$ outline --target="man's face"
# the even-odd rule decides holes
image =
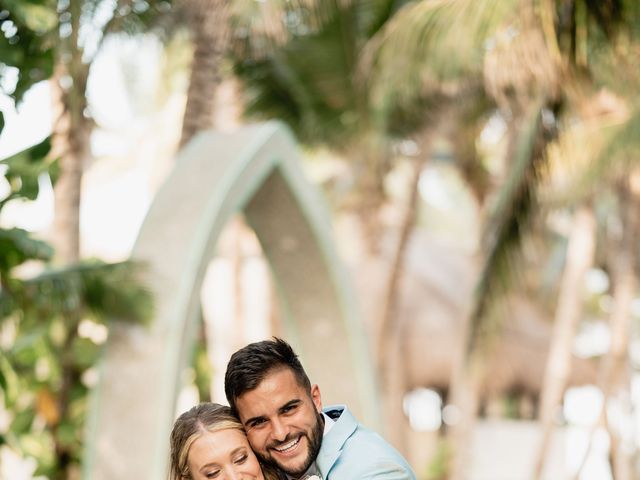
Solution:
[[[236,405],[241,421],[245,427],[248,440],[257,456],[288,474],[295,477],[301,476],[315,460],[321,445],[323,430],[323,426],[319,419],[322,406],[320,392],[318,385],[312,385],[310,393],[297,382],[293,372],[288,368],[280,368],[269,373],[255,389],[246,392],[236,399]]]

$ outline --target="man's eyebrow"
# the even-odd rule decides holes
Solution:
[[[280,407],[278,409],[278,413],[281,413],[287,409],[296,406],[302,402],[301,400],[296,398],[289,401]],[[267,417],[263,415],[252,417],[243,422],[245,427],[250,426],[258,421],[262,420],[266,421]]]

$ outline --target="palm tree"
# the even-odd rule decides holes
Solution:
[[[53,51],[53,74],[51,81],[53,108],[52,155],[59,160],[60,170],[55,189],[55,211],[53,241],[58,259],[63,265],[77,261],[80,254],[80,235],[79,216],[82,174],[90,156],[89,139],[94,126],[88,109],[86,89],[91,66],[107,36],[118,31],[132,32],[144,30],[154,21],[165,14],[167,2],[154,1],[132,8],[128,0],[120,0],[113,4],[109,20],[100,27],[94,27],[102,23],[94,18],[103,14],[96,2],[85,0],[72,0],[64,3],[61,12],[56,12],[55,3],[48,13],[57,17],[58,21],[53,23],[50,31],[45,32],[47,37],[54,38],[57,46]],[[91,24],[98,39],[97,45],[86,45],[86,39],[79,31]]]
[[[198,132],[212,127],[215,108],[215,94],[221,82],[221,65],[226,52],[230,33],[229,15],[230,3],[224,0],[185,0],[182,5],[187,22],[187,27],[193,37],[193,57],[190,69],[190,80],[188,90],[181,137],[179,146],[182,147]]]
[[[518,270],[518,244],[540,211],[537,198],[540,189],[550,182],[548,158],[551,147],[562,142],[571,124],[563,117],[583,118],[582,106],[595,96],[603,81],[597,68],[590,69],[590,62],[612,43],[620,25],[628,26],[628,58],[636,51],[638,7],[631,2],[565,2],[517,0],[494,2],[487,0],[447,0],[434,2],[384,3],[353,2],[341,9],[333,2],[287,10],[290,27],[286,36],[250,36],[237,48],[241,60],[237,69],[247,85],[249,112],[277,116],[289,122],[302,140],[312,144],[320,141],[341,147],[347,153],[357,150],[363,160],[354,162],[354,170],[363,172],[356,190],[365,201],[358,208],[364,218],[383,202],[380,186],[390,158],[385,148],[390,138],[403,138],[421,129],[425,120],[438,121],[436,113],[444,100],[462,103],[463,99],[489,97],[484,113],[497,107],[508,126],[507,156],[508,176],[495,200],[484,207],[485,241],[478,254],[484,266],[464,335],[456,379],[467,379],[455,387],[469,399],[469,418],[474,417],[474,391],[483,378],[482,360],[501,327],[501,317],[495,314],[494,302],[509,284],[506,276]],[[462,478],[465,459],[459,455],[452,468],[452,478]],[[570,352],[566,348],[558,357],[566,357]],[[631,92],[621,98],[633,99]]]
[[[473,26],[475,37],[485,36],[494,31],[509,11],[507,2],[501,2],[499,7],[484,7],[491,14],[486,22],[475,22],[476,16],[484,10],[472,2],[423,2],[404,6],[395,2],[379,2],[374,6],[357,2],[341,7],[332,2],[286,11],[293,25],[285,38],[250,35],[237,47],[239,61],[238,72],[247,84],[248,112],[277,116],[286,120],[302,140],[311,144],[324,143],[343,151],[351,159],[355,179],[354,202],[369,243],[371,253],[376,253],[380,227],[376,219],[384,200],[382,184],[392,158],[388,149],[390,139],[415,137],[420,144],[425,133],[438,129],[422,125],[436,125],[452,109],[445,106],[465,101],[482,106],[473,118],[481,118],[491,107],[491,102],[477,101],[485,97],[481,87],[482,60],[480,42],[473,48],[455,50],[463,53],[454,55],[439,48],[443,37],[458,47],[459,39],[451,40],[450,32]],[[412,219],[410,213],[406,219],[390,271],[387,298],[379,326],[382,331],[378,348],[379,364],[383,373],[387,352],[394,350],[387,342],[395,328],[392,315],[397,280]],[[403,34],[423,21],[427,41],[409,41]],[[414,54],[420,53],[421,71],[410,74],[414,59],[395,53],[410,48]],[[481,171],[471,154],[464,171],[472,178]],[[519,88],[525,89],[536,82],[534,71]],[[486,186],[476,190],[480,199],[486,195]],[[517,173],[529,175],[530,169],[523,165]],[[473,140],[460,142],[456,137],[456,145],[472,144]],[[523,95],[519,95],[513,106],[520,106]],[[408,213],[416,209],[414,204],[408,206]],[[513,188],[513,192],[520,194],[522,189]],[[520,130],[514,127],[514,139]]]
[[[521,122],[530,115],[531,103],[539,105],[558,135],[562,135],[558,114],[575,112],[575,106],[593,94],[598,85],[583,78],[594,45],[610,42],[618,26],[622,24],[634,29],[639,9],[630,2],[562,2],[562,16],[557,16],[561,2],[542,1],[535,15],[532,2],[480,2],[451,1],[447,2],[418,2],[410,4],[398,13],[381,32],[378,43],[373,43],[374,87],[378,89],[382,105],[396,104],[395,98],[410,104],[430,82],[444,83],[460,76],[477,74],[478,64],[484,62],[485,86],[513,127],[510,132],[511,144],[517,145],[518,132],[530,130]],[[536,167],[530,162],[541,156],[549,139],[539,138],[544,143],[535,149],[525,147],[531,154],[510,156],[526,162],[516,161],[512,168],[513,180],[505,182],[506,205],[513,204],[509,192],[524,201],[519,207],[496,209],[495,221],[487,223],[488,243],[482,255],[486,260],[476,296],[476,305],[470,316],[459,366],[461,370],[454,376],[461,391],[466,391],[468,409],[475,409],[474,392],[483,375],[481,356],[478,369],[469,371],[479,350],[486,349],[493,334],[500,331],[490,307],[499,292],[505,289],[498,278],[516,266],[509,244],[517,246],[528,223],[527,216],[541,178],[541,164]],[[451,478],[461,478],[465,457],[458,455],[451,472]],[[566,347],[558,357],[567,358],[570,350]],[[523,8],[524,15],[515,16],[514,12]],[[462,435],[462,443],[468,442],[468,435]],[[467,419],[473,417],[473,411],[467,411]],[[559,304],[567,304],[572,302],[560,299]],[[396,55],[399,50],[407,55]]]
[[[350,165],[352,187],[341,203],[356,214],[364,239],[368,267],[383,264],[375,276],[385,275],[387,282],[379,318],[374,319],[374,349],[383,384],[391,380],[402,383],[392,365],[401,353],[398,341],[399,326],[393,319],[405,249],[413,228],[418,202],[417,183],[421,169],[430,154],[430,143],[435,131],[441,132],[443,128],[436,120],[446,115],[437,109],[448,112],[454,110],[450,92],[434,88],[423,95],[416,106],[396,104],[383,108],[374,101],[376,93],[370,88],[368,74],[369,44],[376,41],[386,24],[403,2],[387,0],[378,2],[310,2],[306,4],[287,3],[282,7],[285,24],[279,28],[258,23],[253,19],[241,18],[242,25],[250,25],[234,43],[237,73],[244,82],[247,101],[247,113],[251,116],[280,118],[288,123],[301,141],[311,146],[324,145],[348,160]],[[386,175],[394,162],[402,160],[391,151],[393,140],[410,139],[420,147],[418,157],[410,159],[412,174],[410,192],[401,223],[398,227],[391,263],[387,266],[379,260],[383,224],[380,217],[381,210],[387,201],[383,184]],[[388,413],[398,420],[388,423],[401,426],[401,400],[405,387],[398,384],[384,388],[386,397],[393,397]],[[401,443],[402,435],[389,432],[397,445]],[[449,89],[456,91],[463,87],[453,84]]]
[[[620,480],[630,480],[633,476],[632,462],[626,445],[621,442],[620,435],[610,426],[607,416],[607,407],[617,393],[627,392],[629,387],[629,372],[626,364],[630,339],[631,320],[630,315],[632,302],[637,286],[636,258],[635,250],[640,232],[638,220],[640,212],[639,193],[633,186],[638,171],[634,171],[630,177],[619,181],[618,195],[621,226],[621,231],[612,240],[607,252],[615,252],[607,261],[611,265],[613,292],[612,291],[613,302],[609,320],[611,329],[611,345],[609,350],[601,359],[598,376],[598,386],[602,392],[603,400],[599,420],[590,431],[589,442],[581,467],[577,473],[576,478],[581,474],[590,451],[596,428],[604,425],[607,429],[610,439],[610,459],[613,478]]]
[[[557,407],[561,402],[570,372],[571,349],[581,315],[584,296],[583,288],[588,269],[592,267],[595,251],[596,224],[593,212],[589,205],[583,205],[575,214],[567,248],[567,258],[559,294],[554,323],[554,332],[547,362],[540,409],[543,435],[534,477],[540,478],[543,468]]]
[[[85,379],[91,372],[99,352],[99,340],[94,341],[78,333],[82,328],[79,318],[90,328],[104,332],[106,318],[137,322],[147,320],[151,312],[149,295],[136,281],[138,268],[126,263],[106,264],[96,261],[51,269],[52,247],[20,228],[0,229],[0,323],[13,339],[0,355],[0,382],[3,392],[3,403],[11,423],[3,443],[15,451],[37,457],[39,472],[53,479],[74,478],[79,466],[83,443],[82,436],[89,383]],[[44,158],[50,147],[47,139],[40,144],[3,160],[4,176],[10,189],[0,202],[0,211],[11,199],[34,200],[39,194],[38,178],[53,168]],[[41,273],[28,277],[17,272],[29,262],[44,267]]]
[[[68,434],[79,407],[86,398],[86,389],[79,380],[86,366],[79,367],[76,349],[83,341],[79,333],[80,324],[91,309],[121,313],[138,307],[106,285],[113,281],[125,288],[125,280],[132,292],[140,290],[130,284],[131,272],[128,266],[80,264],[79,216],[82,174],[90,154],[89,139],[93,126],[86,98],[86,88],[91,65],[107,35],[119,31],[137,32],[163,14],[169,2],[145,2],[132,6],[128,0],[114,2],[109,20],[103,23],[104,3],[87,0],[72,0],[65,2],[26,0],[22,2],[1,1],[0,6],[3,11],[2,22],[11,25],[11,35],[4,36],[1,47],[9,45],[11,54],[3,57],[3,61],[19,69],[19,82],[13,94],[17,101],[34,81],[50,78],[54,113],[52,135],[46,142],[47,148],[33,148],[5,161],[12,164],[27,155],[33,165],[47,156],[56,163],[55,212],[53,241],[58,262],[65,266],[30,282],[12,282],[3,293],[12,298],[21,329],[32,335],[35,330],[41,353],[55,359],[55,372],[49,385],[42,385],[38,406],[44,412],[54,449],[55,478],[69,478],[79,459],[79,448]],[[56,335],[42,334],[43,325],[55,325]],[[99,304],[109,297],[120,298],[121,305]],[[81,29],[94,26],[96,37],[81,35]],[[96,44],[87,45],[88,39],[96,40]],[[25,359],[16,354],[18,364]],[[25,369],[34,368],[27,362]]]

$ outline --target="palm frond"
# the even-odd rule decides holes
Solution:
[[[334,0],[324,2],[308,1],[287,2],[282,7],[279,20],[273,21],[274,12],[270,10],[270,21],[259,21],[237,30],[243,33],[235,39],[233,51],[236,59],[236,71],[244,81],[247,88],[247,100],[246,109],[249,116],[268,117],[276,116],[286,121],[302,141],[311,143],[328,142],[340,148],[350,139],[379,124],[370,109],[370,92],[357,80],[357,71],[363,47],[369,40],[406,1],[402,0],[368,0],[343,2]],[[245,13],[244,21],[253,18]],[[237,17],[236,22],[243,22],[242,17]]]
[[[629,119],[612,137],[610,141],[596,161],[599,164],[603,164],[607,158],[610,161],[639,162],[640,158],[640,107],[631,115]]]
[[[502,26],[496,30],[491,40],[491,48],[488,48],[484,57],[483,74],[485,88],[490,96],[494,98],[501,107],[508,111],[518,108],[527,108],[527,104],[539,98],[557,99],[561,88],[561,69],[557,60],[547,47],[545,37],[539,23],[532,12],[523,12],[522,17],[512,24]]]
[[[545,202],[550,205],[572,203],[600,192],[603,184],[616,179],[637,165],[640,160],[640,109],[630,113],[624,111],[581,122],[573,121],[571,125],[564,126],[562,133],[549,150],[549,163],[551,182],[548,189],[544,192]],[[621,120],[621,115],[627,116]]]
[[[69,311],[85,307],[99,319],[112,319],[125,322],[144,323],[149,321],[153,312],[152,299],[149,292],[142,284],[140,279],[143,269],[141,265],[130,262],[124,262],[109,264],[97,261],[90,261],[50,270],[24,282],[25,300],[30,306],[42,311]]]
[[[354,67],[353,39],[346,38],[349,27],[344,24],[350,20],[336,14],[331,18],[325,19],[321,29],[314,26],[316,31],[292,35],[291,40],[281,45],[267,37],[252,37],[236,50],[239,61],[236,65],[236,72],[244,80],[247,91],[246,111],[249,116],[268,117],[276,116],[287,122],[302,141],[323,141],[330,139],[339,142],[346,132],[353,130],[357,97],[363,93],[357,91],[351,81]]]
[[[5,274],[15,267],[28,260],[50,260],[53,254],[53,249],[46,243],[40,240],[32,238],[31,234],[25,230],[18,228],[12,228],[10,229],[0,229],[0,273]]]
[[[386,105],[411,102],[415,98],[424,94],[425,88],[446,84],[475,74],[479,76],[482,69],[482,61],[487,42],[499,26],[507,23],[512,17],[519,0],[507,0],[496,2],[489,0],[435,0],[433,1],[413,2],[400,9],[371,40],[366,47],[360,67],[360,75],[371,87],[374,98],[380,109],[385,109]]]

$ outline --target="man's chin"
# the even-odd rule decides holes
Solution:
[[[274,449],[269,449],[269,455],[268,462],[275,466],[280,470],[291,476],[296,477],[300,476],[306,472],[313,461],[310,457],[310,451],[308,441],[306,436],[302,435],[293,450],[287,453],[279,452]]]
[[[267,461],[269,463],[290,476],[294,477],[298,477],[304,474],[309,468],[312,462],[309,459],[308,450],[298,457],[286,459],[287,458],[278,458],[278,454],[271,454]]]
[[[297,477],[303,475],[307,471],[310,466],[310,462],[303,460],[292,459],[283,461],[272,456],[271,459],[271,463],[277,467],[280,470],[293,477]]]

